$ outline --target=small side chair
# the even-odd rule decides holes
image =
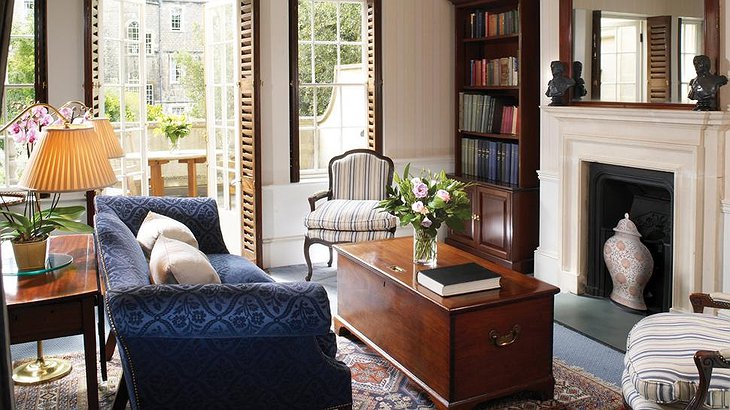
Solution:
[[[306,280],[310,280],[312,276],[312,266],[309,251],[311,244],[321,244],[329,247],[329,257],[328,266],[332,266],[332,245],[337,243],[358,242],[394,237],[398,218],[377,209],[378,202],[387,197],[387,190],[393,179],[394,166],[391,159],[368,149],[355,149],[334,157],[330,160],[328,168],[329,180],[329,190],[316,193],[308,198],[311,212],[306,216],[304,223],[307,229],[304,244],[304,254],[308,269]],[[317,201],[327,199],[318,206]]]

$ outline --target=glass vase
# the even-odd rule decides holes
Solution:
[[[430,234],[427,230],[423,229],[414,228],[413,240],[413,260],[415,264],[431,265],[435,265],[437,256],[437,243],[435,234]]]
[[[170,151],[174,152],[179,150],[180,148],[180,139],[178,139],[173,142],[172,140],[169,141],[170,145],[169,146],[169,151]]]

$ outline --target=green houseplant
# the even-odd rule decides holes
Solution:
[[[170,144],[171,150],[175,150],[179,148],[179,141],[190,134],[192,125],[187,119],[185,115],[161,114],[159,117],[159,124],[155,131],[158,134],[162,134],[169,140]]]
[[[50,233],[55,230],[84,233],[90,233],[94,230],[89,226],[76,220],[85,210],[85,206],[77,206],[57,207],[58,200],[56,196],[48,209],[40,210],[35,193],[29,192],[26,197],[25,204],[22,212],[11,210],[7,202],[2,201],[0,211],[5,220],[0,220],[0,239],[11,241],[19,270],[28,270],[41,268],[45,266],[45,259],[47,239]]]

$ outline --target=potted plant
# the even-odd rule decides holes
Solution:
[[[190,134],[192,124],[188,122],[186,116],[184,115],[161,114],[159,118],[159,124],[155,131],[155,133],[164,135],[169,141],[171,150],[175,150],[179,149],[179,140]]]
[[[43,268],[45,264],[47,239],[50,233],[57,229],[63,231],[85,233],[90,233],[94,230],[89,226],[76,220],[86,209],[82,206],[57,207],[57,198],[52,203],[50,208],[42,210],[38,207],[37,196],[33,193],[29,192],[26,197],[24,208],[22,213],[11,210],[7,203],[3,200],[1,204],[0,213],[5,219],[0,221],[0,239],[11,241],[19,271],[24,271]]]

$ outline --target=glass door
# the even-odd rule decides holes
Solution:
[[[208,141],[208,195],[217,200],[224,239],[230,252],[236,254],[242,254],[241,183],[241,165],[239,123],[240,119],[238,83],[239,73],[239,51],[236,41],[238,34],[238,11],[233,0],[217,0],[206,3],[206,36],[205,57]]]

